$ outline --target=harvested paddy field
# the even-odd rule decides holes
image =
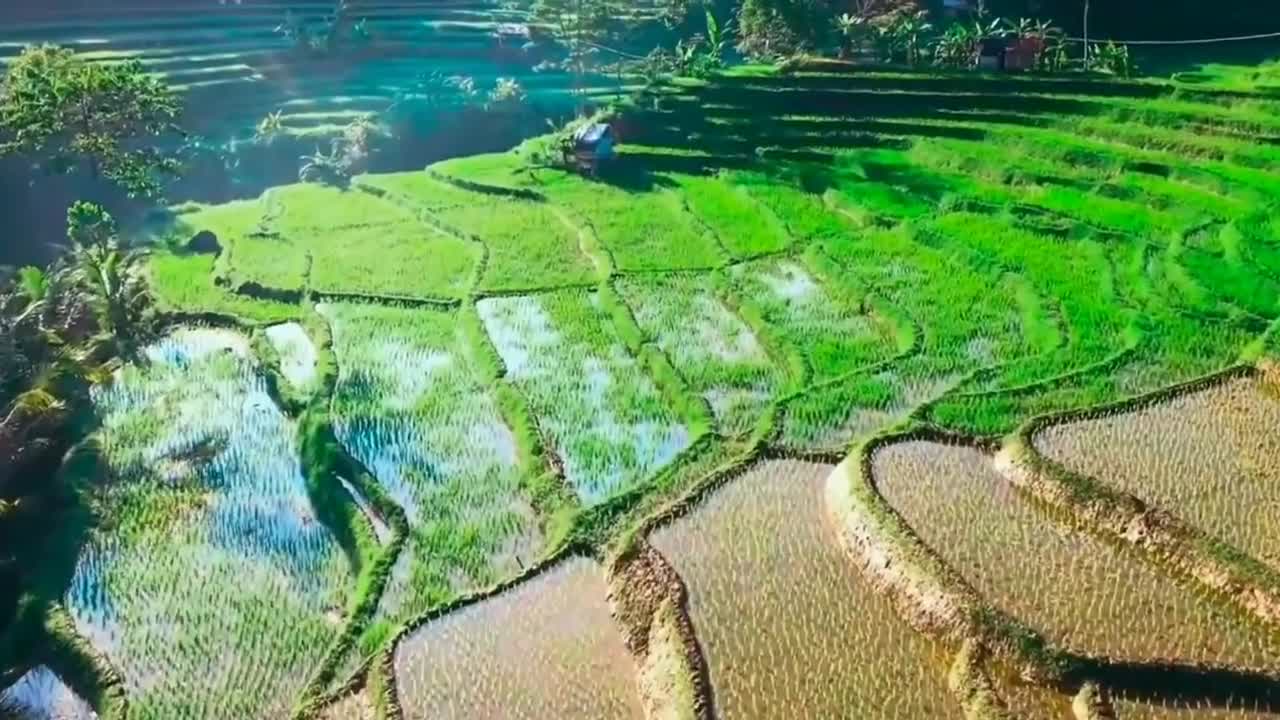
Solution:
[[[622,634],[610,615],[603,569],[590,559],[576,558],[563,561],[517,587],[457,610],[416,630],[399,645],[395,658],[397,689],[406,720],[447,719],[532,720],[555,717],[596,718],[603,720],[639,720],[643,717],[636,685],[636,668],[623,643]]]
[[[864,718],[961,718],[960,707],[946,689],[947,657],[898,618],[888,600],[878,594],[845,553],[823,507],[823,488],[832,466],[795,461],[770,461],[760,464],[714,493],[692,512],[653,533],[651,543],[672,564],[688,588],[688,610],[708,666],[716,711],[722,719],[813,719],[850,716]]]
[[[873,457],[876,487],[922,541],[991,603],[1045,633],[1051,641],[1079,653],[1131,661],[1199,664],[1270,671],[1280,666],[1280,648],[1266,632],[1245,623],[1219,606],[1213,597],[1184,586],[1129,551],[1102,543],[1082,528],[1059,523],[1028,502],[995,470],[989,456],[975,449],[913,440],[883,448]]]
[[[1210,389],[1195,392],[1138,411],[1049,427],[1035,435],[1036,449],[1073,472],[1088,475],[1178,516],[1197,527],[1280,571],[1280,456],[1280,400],[1255,378],[1235,379]]]

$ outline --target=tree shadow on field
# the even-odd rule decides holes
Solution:
[[[1108,688],[1114,695],[1128,699],[1177,706],[1252,709],[1267,713],[1280,713],[1280,677],[1253,671],[1189,664],[1132,662],[1128,661],[1096,660],[1082,670],[1082,674]]]
[[[1107,96],[1140,96],[1154,92],[1145,86],[1090,80],[953,77],[896,73],[892,76],[860,75],[718,78],[713,85],[640,98],[640,107],[627,113],[623,142],[640,149],[630,155],[654,172],[711,174],[719,170],[755,169],[773,173],[780,161],[798,161],[829,165],[846,151],[909,149],[919,137],[983,143],[994,126],[1038,127],[1062,116],[1096,115],[1108,110]],[[902,171],[877,171],[872,167],[864,179],[913,187],[936,199],[943,190],[936,177]],[[642,175],[624,175],[616,184],[641,190],[651,185]],[[679,149],[669,156],[649,149]],[[817,184],[821,190],[830,186],[830,182]]]
[[[64,602],[64,595],[71,584],[82,549],[89,539],[90,530],[98,521],[86,497],[90,488],[105,482],[107,470],[97,440],[84,441],[72,447],[65,439],[58,446],[67,453],[52,452],[28,471],[41,477],[57,478],[56,508],[44,504],[37,508],[39,517],[22,527],[47,520],[48,515],[57,512],[57,528],[49,532],[38,531],[32,526],[26,534],[36,540],[13,545],[20,574],[22,593],[15,616],[0,635],[0,688],[18,679],[17,675],[34,665],[45,664],[79,696],[96,708],[103,707],[108,689],[98,682],[98,662],[87,642],[74,633],[76,629],[51,617],[51,611]]]

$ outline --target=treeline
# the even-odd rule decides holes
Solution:
[[[1280,31],[1280,3],[1275,0],[1220,0],[1210,3],[1203,0],[1091,0],[1090,5],[1090,30],[1092,35],[1127,40],[1191,39],[1221,36],[1246,35]],[[987,6],[994,13],[1007,16],[1048,17],[1075,36],[1083,31],[1085,0],[988,0]]]

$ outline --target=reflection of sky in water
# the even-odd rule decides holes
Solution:
[[[19,711],[12,717],[24,720],[96,720],[99,716],[79,697],[47,666],[42,665],[32,669],[0,695],[0,706]]]
[[[113,598],[112,568],[154,542],[205,545],[210,552],[226,551],[288,578],[294,591],[305,596],[322,595],[329,580],[326,570],[337,547],[328,529],[315,518],[299,462],[294,427],[273,403],[263,382],[247,358],[247,342],[234,333],[217,330],[180,330],[144,351],[151,364],[119,373],[114,383],[95,390],[93,399],[102,421],[103,447],[113,469],[125,482],[144,479],[140,473],[172,459],[193,453],[190,472],[179,481],[194,484],[203,497],[200,509],[187,511],[162,537],[97,537],[83,549],[67,596],[68,606],[82,631],[103,649],[117,648],[122,599]],[[155,422],[147,433],[130,432],[140,418]]]
[[[620,407],[614,397],[629,392],[664,408],[655,385],[617,340],[599,352],[583,345],[565,342],[550,315],[536,297],[487,298],[476,305],[478,312],[507,370],[507,377],[522,383],[543,413],[538,422],[549,430],[564,465],[565,475],[583,502],[591,505],[639,481],[670,462],[690,444],[689,432],[664,411],[653,417],[639,415],[630,408]],[[592,306],[598,303],[594,292],[585,298]],[[625,389],[614,386],[625,382]]]

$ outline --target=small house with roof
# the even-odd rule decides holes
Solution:
[[[590,123],[577,130],[573,136],[572,152],[574,165],[580,170],[594,175],[602,162],[607,162],[615,157],[616,140],[614,130],[609,123]]]

